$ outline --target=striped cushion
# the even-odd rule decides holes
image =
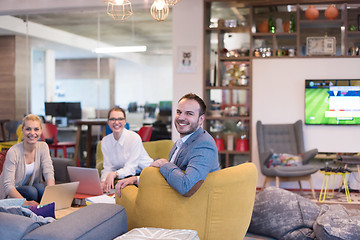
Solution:
[[[136,228],[114,239],[115,240],[128,240],[132,239],[141,240],[156,240],[161,239],[182,240],[199,240],[199,237],[197,235],[197,231],[193,230],[177,229],[172,229],[152,228]]]

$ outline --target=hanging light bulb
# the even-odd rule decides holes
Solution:
[[[170,7],[171,7],[178,3],[180,0],[165,0],[165,3]]]
[[[150,14],[151,12],[152,17],[158,21],[162,21],[166,19],[169,14],[169,8],[167,4],[166,5],[165,0],[155,0],[150,9]]]
[[[131,16],[133,14],[131,2],[128,0],[108,0],[107,10],[107,14],[110,16],[115,20],[124,20]]]

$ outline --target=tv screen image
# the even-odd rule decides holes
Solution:
[[[312,80],[305,80],[305,124],[312,125],[355,125],[360,124],[360,79],[320,79]]]

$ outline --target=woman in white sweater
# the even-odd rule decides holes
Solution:
[[[23,120],[22,127],[23,141],[11,147],[7,153],[2,172],[0,176],[0,199],[9,198],[26,198],[24,205],[38,205],[45,189],[45,185],[55,185],[54,174],[54,170],[48,146],[45,142],[38,141],[42,135],[41,119],[37,116],[33,114],[28,114]],[[43,178],[46,180],[44,184]]]

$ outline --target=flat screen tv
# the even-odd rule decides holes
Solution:
[[[305,81],[305,124],[312,125],[356,125],[360,124],[360,79],[310,79]]]

